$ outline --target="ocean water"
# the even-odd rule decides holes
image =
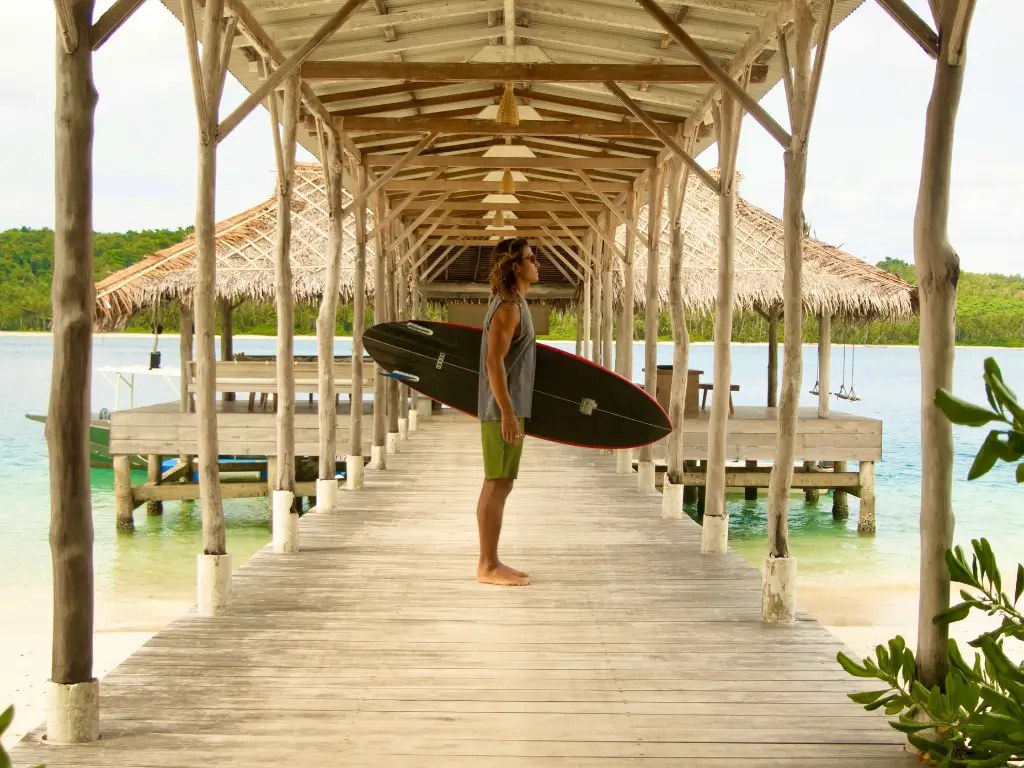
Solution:
[[[801,579],[822,582],[909,585],[916,579],[920,507],[919,351],[912,347],[846,349],[834,347],[831,374],[834,388],[853,383],[861,400],[850,403],[833,398],[833,408],[883,420],[883,459],[876,467],[877,535],[867,537],[856,533],[857,499],[850,498],[851,515],[845,522],[831,519],[831,498],[825,494],[817,504],[806,504],[801,493],[790,496],[791,549],[800,562]],[[31,606],[46,606],[50,587],[48,459],[42,424],[28,421],[24,414],[47,412],[52,350],[49,336],[0,336],[0,584],[19,587],[5,592],[4,603],[33,613]],[[111,470],[94,469],[91,473],[95,527],[95,557],[97,604],[144,604],[148,600],[190,601],[194,592],[195,555],[201,550],[200,511],[196,503],[167,503],[162,517],[147,517],[144,509],[137,510],[134,534],[115,533]],[[1024,558],[1024,486],[1016,485],[1012,469],[1001,466],[982,479],[968,483],[965,476],[986,430],[956,428],[956,541],[966,545],[971,538],[986,536],[992,541],[1005,571]],[[987,356],[997,357],[1009,386],[1024,390],[1024,350],[957,349],[954,392],[970,401],[985,402],[981,364]],[[225,500],[229,549],[237,566],[269,540],[267,500]],[[728,496],[731,546],[756,564],[766,550],[765,494],[756,502],[744,502],[742,494]],[[766,389],[766,346],[746,345],[733,347],[733,381],[742,387],[733,397],[737,405],[763,405]],[[153,338],[138,335],[95,338],[93,367],[147,364]],[[133,394],[135,406],[178,399],[165,380],[140,377]],[[92,410],[114,407],[115,395],[112,384],[97,370],[93,375]],[[805,347],[802,405],[815,406],[817,397],[808,394],[815,381],[815,347]],[[266,354],[274,352],[274,339],[236,339],[235,351]],[[690,366],[713,372],[713,351],[710,345],[693,346]],[[177,365],[177,338],[162,339],[165,366]],[[634,381],[642,381],[643,344],[636,344]],[[315,339],[296,339],[296,353],[315,354]],[[659,345],[658,361],[671,363],[672,346]],[[349,340],[338,340],[337,354],[349,352]],[[129,394],[122,384],[119,403],[125,408]],[[572,351],[572,342],[556,344]]]

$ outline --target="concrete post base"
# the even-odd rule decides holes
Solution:
[[[346,456],[346,490],[360,490],[364,488],[364,465],[363,458],[360,454],[359,456]]]
[[[797,561],[794,557],[776,558],[769,554],[765,556],[763,563],[762,620],[768,623],[793,624],[795,620],[796,606],[795,596],[797,572]]]
[[[46,727],[46,741],[51,745],[94,742],[100,738],[99,710],[99,681],[94,679],[88,682],[75,684],[61,684],[50,682]]]
[[[662,490],[663,494],[662,509],[662,519],[682,519],[683,515],[683,495],[684,485],[670,482],[666,477]]]
[[[199,554],[197,558],[197,607],[199,615],[205,617],[223,616],[229,614],[231,595],[231,554],[213,555]]]
[[[388,432],[386,439],[386,449],[389,454],[399,454],[399,432]]]
[[[388,450],[386,446],[373,445],[371,448],[371,460],[368,465],[370,469],[379,470],[386,470],[387,464],[387,456]]]
[[[628,474],[632,473],[632,451],[628,449],[616,451],[616,474]]]
[[[432,416],[432,400],[421,395],[417,400],[416,411],[417,409],[418,418],[422,420],[430,419]]]
[[[409,435],[409,420],[406,418],[398,418],[398,433],[401,440],[407,440]]]
[[[642,494],[651,494],[656,493],[655,478],[655,466],[653,461],[640,461],[638,464],[638,492]]]
[[[164,512],[163,502],[158,500],[154,501],[146,501],[146,508],[147,516],[161,516]]]
[[[275,490],[272,495],[273,513],[272,545],[274,553],[290,554],[298,552],[298,515],[291,510],[294,497],[293,491]]]
[[[408,428],[410,432],[415,432],[418,428],[419,415],[416,409],[410,409],[408,417]]]
[[[702,538],[701,553],[710,555],[726,554],[728,546],[728,530],[729,518],[727,514],[719,516],[705,515],[702,522]]]
[[[337,505],[338,483],[337,479],[317,479],[317,511],[323,513],[332,513],[337,511]]]

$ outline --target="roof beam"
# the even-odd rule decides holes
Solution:
[[[594,187],[588,175],[582,170],[577,170],[577,173],[580,177],[594,193],[607,207],[610,212],[637,238],[643,242],[646,238],[643,238],[633,222],[620,211],[607,197]]]
[[[461,283],[433,282],[424,288],[425,294],[429,297],[456,299],[457,298],[478,298],[483,299],[492,296],[490,283]],[[563,286],[540,283],[536,283],[530,287],[530,298],[537,299],[570,300],[575,296],[576,286],[571,284]],[[497,241],[489,241],[473,244],[484,245],[494,245]]]
[[[516,212],[530,212],[534,213],[549,212],[554,218],[554,212],[573,212],[579,208],[563,203],[516,203],[494,202],[467,202],[449,201],[439,209],[445,211],[477,211],[490,212],[498,210]],[[586,210],[599,213],[603,210],[603,205],[585,204],[581,206]],[[410,213],[414,210],[421,211],[425,206],[422,202],[418,205],[409,207]]]
[[[711,58],[654,0],[636,0],[647,12],[651,14],[682,47],[690,52],[721,87],[728,91],[765,130],[777,140],[785,150],[791,146],[791,136],[768,113],[731,75]],[[613,81],[617,78],[607,78]]]
[[[256,19],[243,0],[225,0],[225,6],[238,18],[238,27],[243,33],[261,52],[278,66],[286,61],[286,57],[274,41],[266,32]],[[301,95],[311,110],[326,121],[330,121],[330,115],[308,83],[301,82]],[[362,154],[346,132],[340,132],[341,138],[345,148],[356,161],[361,161]]]
[[[420,191],[431,191],[450,190],[455,191],[500,193],[500,181],[435,181],[431,178],[425,181],[411,181],[407,180],[393,181],[388,184],[387,191],[391,192],[415,190]],[[555,192],[560,193],[566,189],[579,192],[587,192],[594,187],[604,192],[618,192],[629,191],[631,184],[624,182],[593,182],[593,187],[584,184],[541,181],[516,181],[517,192]]]
[[[218,126],[216,139],[218,142],[228,135],[259,103],[291,74],[325,41],[334,34],[367,0],[349,0],[333,15],[297,50],[282,63],[278,65],[266,80],[254,91]]]
[[[398,184],[403,184],[402,189],[410,190],[409,194],[400,202],[392,207],[387,216],[374,228],[374,235],[377,228],[385,227],[424,191],[432,191],[432,186],[443,172],[443,169],[436,169],[426,180],[405,183],[392,181],[384,191],[385,195]]]
[[[587,222],[601,240],[605,242],[625,264],[626,257],[612,237],[610,240],[605,233],[604,228],[591,218],[582,205],[577,202],[571,193],[566,193],[565,196]],[[556,218],[563,229],[568,232],[569,228],[564,225],[562,220]]]
[[[92,51],[96,51],[135,13],[145,0],[118,0],[110,6],[90,28],[90,43]]]
[[[612,64],[481,62],[454,63],[444,62],[399,62],[309,61],[301,65],[301,75],[304,80],[383,80],[467,82],[480,81],[493,83],[514,82],[543,82],[550,83],[573,82],[597,83],[609,80],[638,83],[705,84],[713,82],[713,76],[702,66],[688,65]],[[361,2],[366,0],[349,0],[349,2]]]
[[[649,158],[605,157],[574,158],[570,157],[504,157],[496,156],[432,155],[417,157],[409,162],[408,166],[431,167],[515,169],[532,168],[572,169],[585,168],[647,169],[652,162]],[[399,158],[394,155],[368,154],[366,158],[369,165],[390,166],[398,162]]]
[[[413,162],[418,155],[437,138],[437,134],[432,133],[424,137],[421,141],[402,156],[367,188],[360,191],[342,211],[342,218],[363,200],[369,198],[380,189],[396,174],[404,167]]]
[[[647,115],[642,108],[632,99],[614,82],[607,82],[606,87],[639,119],[681,160],[694,171],[709,188],[717,194],[720,194],[720,187],[717,181],[685,151],[678,144],[675,140]]]
[[[515,126],[500,125],[489,119],[421,117],[392,118],[376,117],[346,117],[344,121],[345,130],[354,132],[391,133],[410,133],[433,132],[444,134],[473,134],[489,136],[567,136],[578,137],[587,136],[608,137],[651,138],[653,134],[650,128],[642,123],[585,119],[549,120],[522,120]],[[674,124],[666,123],[664,130],[674,130]]]
[[[566,280],[571,283],[578,281],[583,278],[573,267],[573,272],[576,277],[576,281],[572,278],[560,262],[561,256],[548,240],[540,236],[540,239],[543,244],[544,248],[538,248],[547,258],[552,265],[556,267]],[[552,254],[558,255],[558,260]]]
[[[938,59],[940,44],[938,36],[928,23],[922,19],[902,0],[877,0],[878,3],[892,18],[900,26],[914,39],[931,58]]]
[[[392,240],[391,247],[396,248],[410,236],[428,217],[431,213],[445,201],[450,193],[445,193],[432,203],[409,225]],[[445,220],[445,217],[439,217],[438,224]],[[375,233],[380,227],[374,229]],[[454,224],[456,222],[449,222]]]

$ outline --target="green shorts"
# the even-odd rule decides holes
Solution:
[[[502,435],[500,419],[491,421],[481,421],[481,431],[485,476],[485,480],[508,479],[516,479],[525,440],[525,436],[521,438],[518,444],[506,443]],[[520,417],[519,422],[521,435],[525,429],[525,419]]]

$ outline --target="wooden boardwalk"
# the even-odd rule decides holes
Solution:
[[[870,688],[842,673],[834,658],[842,644],[804,614],[793,628],[769,627],[760,622],[760,575],[739,556],[701,557],[696,523],[660,520],[660,496],[638,496],[635,476],[616,476],[612,457],[531,440],[526,447],[521,478],[506,511],[502,558],[533,575],[528,588],[487,587],[475,583],[476,532],[474,510],[481,472],[478,426],[447,417],[424,422],[383,474],[368,472],[366,492],[340,495],[341,514],[309,514],[300,523],[302,553],[284,557],[264,549],[234,575],[234,616],[204,620],[190,614],[172,623],[102,681],[102,740],[86,746],[48,747],[37,731],[14,750],[15,765],[151,768],[205,764],[216,766],[503,768],[558,766],[855,766],[865,768],[916,765],[883,717],[863,712],[844,693]]]

